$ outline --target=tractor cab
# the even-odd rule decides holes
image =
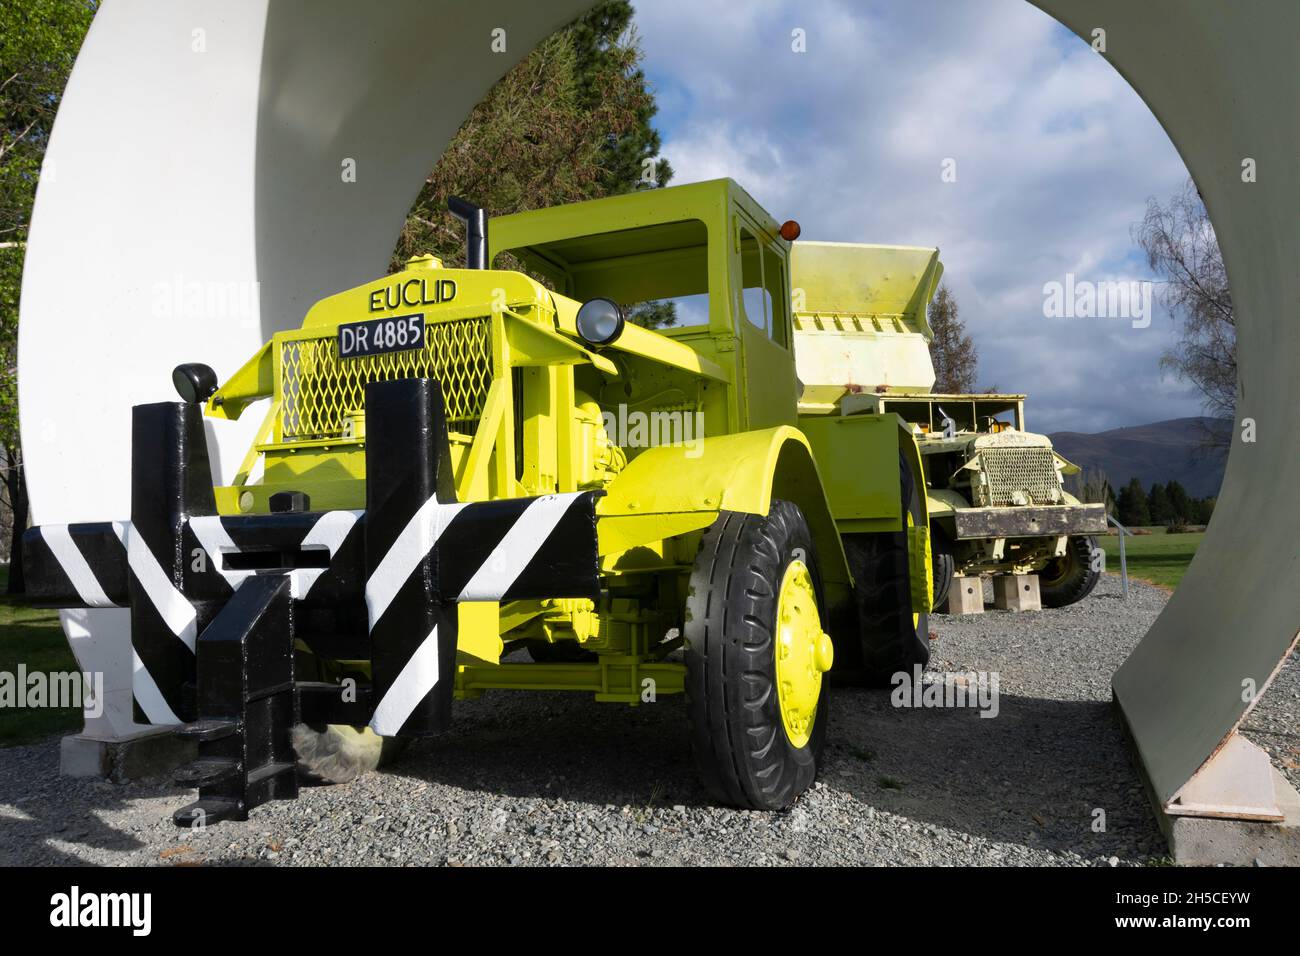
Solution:
[[[685,344],[706,360],[726,370],[729,389],[704,382],[699,397],[711,434],[795,423],[797,402],[790,307],[789,242],[781,236],[782,226],[732,180],[726,179],[625,195],[496,218],[489,225],[493,266],[522,269],[568,300],[581,304],[600,297],[615,302],[631,321],[653,328],[672,342]],[[627,346],[647,347],[652,340],[639,334],[628,337]]]

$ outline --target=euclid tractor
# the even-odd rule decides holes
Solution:
[[[822,415],[896,414],[910,426],[923,458],[933,561],[934,607],[943,608],[954,575],[1037,573],[1044,606],[1061,607],[1084,599],[1100,577],[1100,552],[1092,535],[1107,530],[1103,504],[1083,504],[1065,490],[1063,477],[1080,469],[1055,452],[1049,437],[1024,431],[1024,394],[932,394],[936,377],[927,344],[932,336],[926,308],[943,272],[937,249],[803,241],[792,249],[798,378],[805,384],[799,408],[805,422]]]
[[[797,223],[779,224],[731,180],[716,180],[492,219],[459,199],[450,205],[468,228],[467,269],[417,257],[404,270],[318,301],[297,330],[280,333],[223,382],[204,364],[181,365],[172,376],[182,400],[134,408],[131,514],[118,521],[32,528],[25,541],[31,594],[45,605],[130,607],[136,720],[168,726],[197,744],[198,759],[178,772],[200,797],[175,815],[181,825],[244,817],[261,802],[296,797],[301,773],[341,780],[378,761],[386,743],[448,730],[453,702],[498,690],[583,691],[602,701],[641,706],[684,691],[698,772],[714,799],[749,809],[785,808],[812,784],[827,731],[828,678],[876,682],[926,656],[931,590],[926,486],[915,428],[889,408],[800,416],[789,261]],[[235,420],[261,403],[266,418],[233,484],[213,488],[201,415]],[[658,333],[626,321],[629,307],[670,303],[678,323]]]

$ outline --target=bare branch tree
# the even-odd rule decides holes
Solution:
[[[1181,192],[1164,204],[1149,198],[1145,218],[1134,230],[1134,238],[1145,252],[1150,266],[1163,280],[1162,300],[1179,321],[1179,341],[1162,356],[1161,364],[1197,386],[1208,414],[1217,418],[1231,418],[1236,407],[1237,387],[1235,317],[1223,259],[1204,203],[1190,178]],[[1220,429],[1206,429],[1206,442],[1219,446],[1225,439]]]

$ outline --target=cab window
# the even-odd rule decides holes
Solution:
[[[748,229],[741,227],[739,231],[740,251],[742,271],[741,310],[750,324],[766,331],[769,308],[767,304],[762,272],[762,250],[758,241]]]
[[[498,252],[496,261],[499,268],[518,268],[559,293],[581,302],[596,296],[608,297],[624,306],[632,322],[670,334],[699,332],[710,321],[707,226],[702,220],[690,219],[614,231],[567,237]]]
[[[786,286],[784,259],[776,249],[765,241],[757,239],[748,228],[740,226],[739,234],[742,276],[741,307],[747,321],[752,325],[763,330],[770,340],[788,348],[789,296]]]
[[[784,260],[772,246],[765,244],[763,248],[763,264],[765,295],[769,315],[767,329],[769,337],[780,345],[788,347],[789,310],[790,296],[786,287]]]

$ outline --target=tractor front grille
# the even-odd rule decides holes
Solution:
[[[285,338],[279,342],[280,438],[284,441],[337,438],[342,435],[347,414],[364,408],[364,387],[371,382],[425,376],[436,378],[442,385],[449,431],[474,435],[493,377],[490,317],[426,323],[425,348],[339,360],[336,333],[310,338]]]
[[[1011,505],[1016,494],[1022,492],[1028,500],[1024,503],[1035,505],[1060,504],[1060,483],[1051,450],[1043,447],[982,448],[980,455],[984,475],[987,479],[987,506],[1000,506]]]

